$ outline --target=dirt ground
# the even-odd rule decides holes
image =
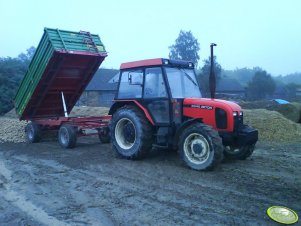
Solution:
[[[200,172],[191,170],[182,165],[177,153],[163,150],[153,150],[144,161],[131,161],[117,158],[111,149],[110,144],[100,144],[97,138],[79,138],[77,147],[72,150],[62,149],[54,139],[35,144],[18,143],[0,143],[0,225],[233,225],[279,225],[268,218],[266,214],[267,208],[273,205],[281,205],[291,207],[301,216],[301,144],[270,144],[261,142],[250,159],[243,161],[224,161],[216,170],[209,172]]]

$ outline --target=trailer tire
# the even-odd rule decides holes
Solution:
[[[76,144],[77,138],[76,128],[74,126],[66,124],[67,125],[62,125],[59,130],[58,134],[58,138],[60,145],[64,148],[74,148]]]
[[[107,127],[103,128],[102,128],[98,130],[98,136],[102,144],[103,143],[110,143],[111,138],[110,135],[109,128]]]
[[[224,147],[224,155],[226,159],[237,160],[244,160],[251,156],[255,148],[255,144],[251,144],[253,145],[245,145],[239,148],[236,148],[229,146]]]
[[[151,150],[153,142],[153,128],[149,121],[147,120],[145,116],[140,110],[135,107],[125,106],[116,111],[113,115],[112,120],[110,126],[112,147],[118,155],[124,158],[129,159],[140,159],[144,157]]]
[[[26,138],[29,143],[36,143],[40,141],[41,139],[41,129],[40,125],[37,124],[33,122],[31,122],[27,124],[25,128]]]
[[[194,123],[183,130],[179,140],[179,153],[181,158],[186,165],[191,168],[195,170],[211,170],[215,167],[222,161],[223,157],[223,149],[222,140],[217,131],[216,131],[209,126],[201,123]]]

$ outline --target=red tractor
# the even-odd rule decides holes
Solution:
[[[157,59],[144,60],[121,64],[118,89],[112,106],[109,112],[112,117],[110,128],[112,147],[121,156],[128,159],[141,159],[153,147],[158,147],[178,149],[180,156],[189,167],[196,170],[210,170],[222,161],[223,157],[244,160],[252,154],[258,138],[258,131],[248,126],[243,124],[243,113],[241,107],[235,103],[223,100],[214,99],[215,81],[212,61],[211,66],[210,87],[213,98],[203,98],[195,76],[194,66],[192,62],[164,59]],[[211,45],[211,59],[213,59],[213,45]]]

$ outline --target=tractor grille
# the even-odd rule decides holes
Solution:
[[[236,115],[238,116],[233,116],[234,118],[234,130],[236,131],[240,129],[243,125],[243,115],[239,116],[241,115]]]
[[[227,121],[227,115],[226,111],[220,108],[216,108],[215,114],[216,124],[216,125],[218,129],[226,129],[227,127],[228,122]]]

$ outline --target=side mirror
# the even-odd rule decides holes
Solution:
[[[128,77],[128,81],[130,85],[141,85],[142,87],[143,83],[143,73],[139,72],[129,72]]]

